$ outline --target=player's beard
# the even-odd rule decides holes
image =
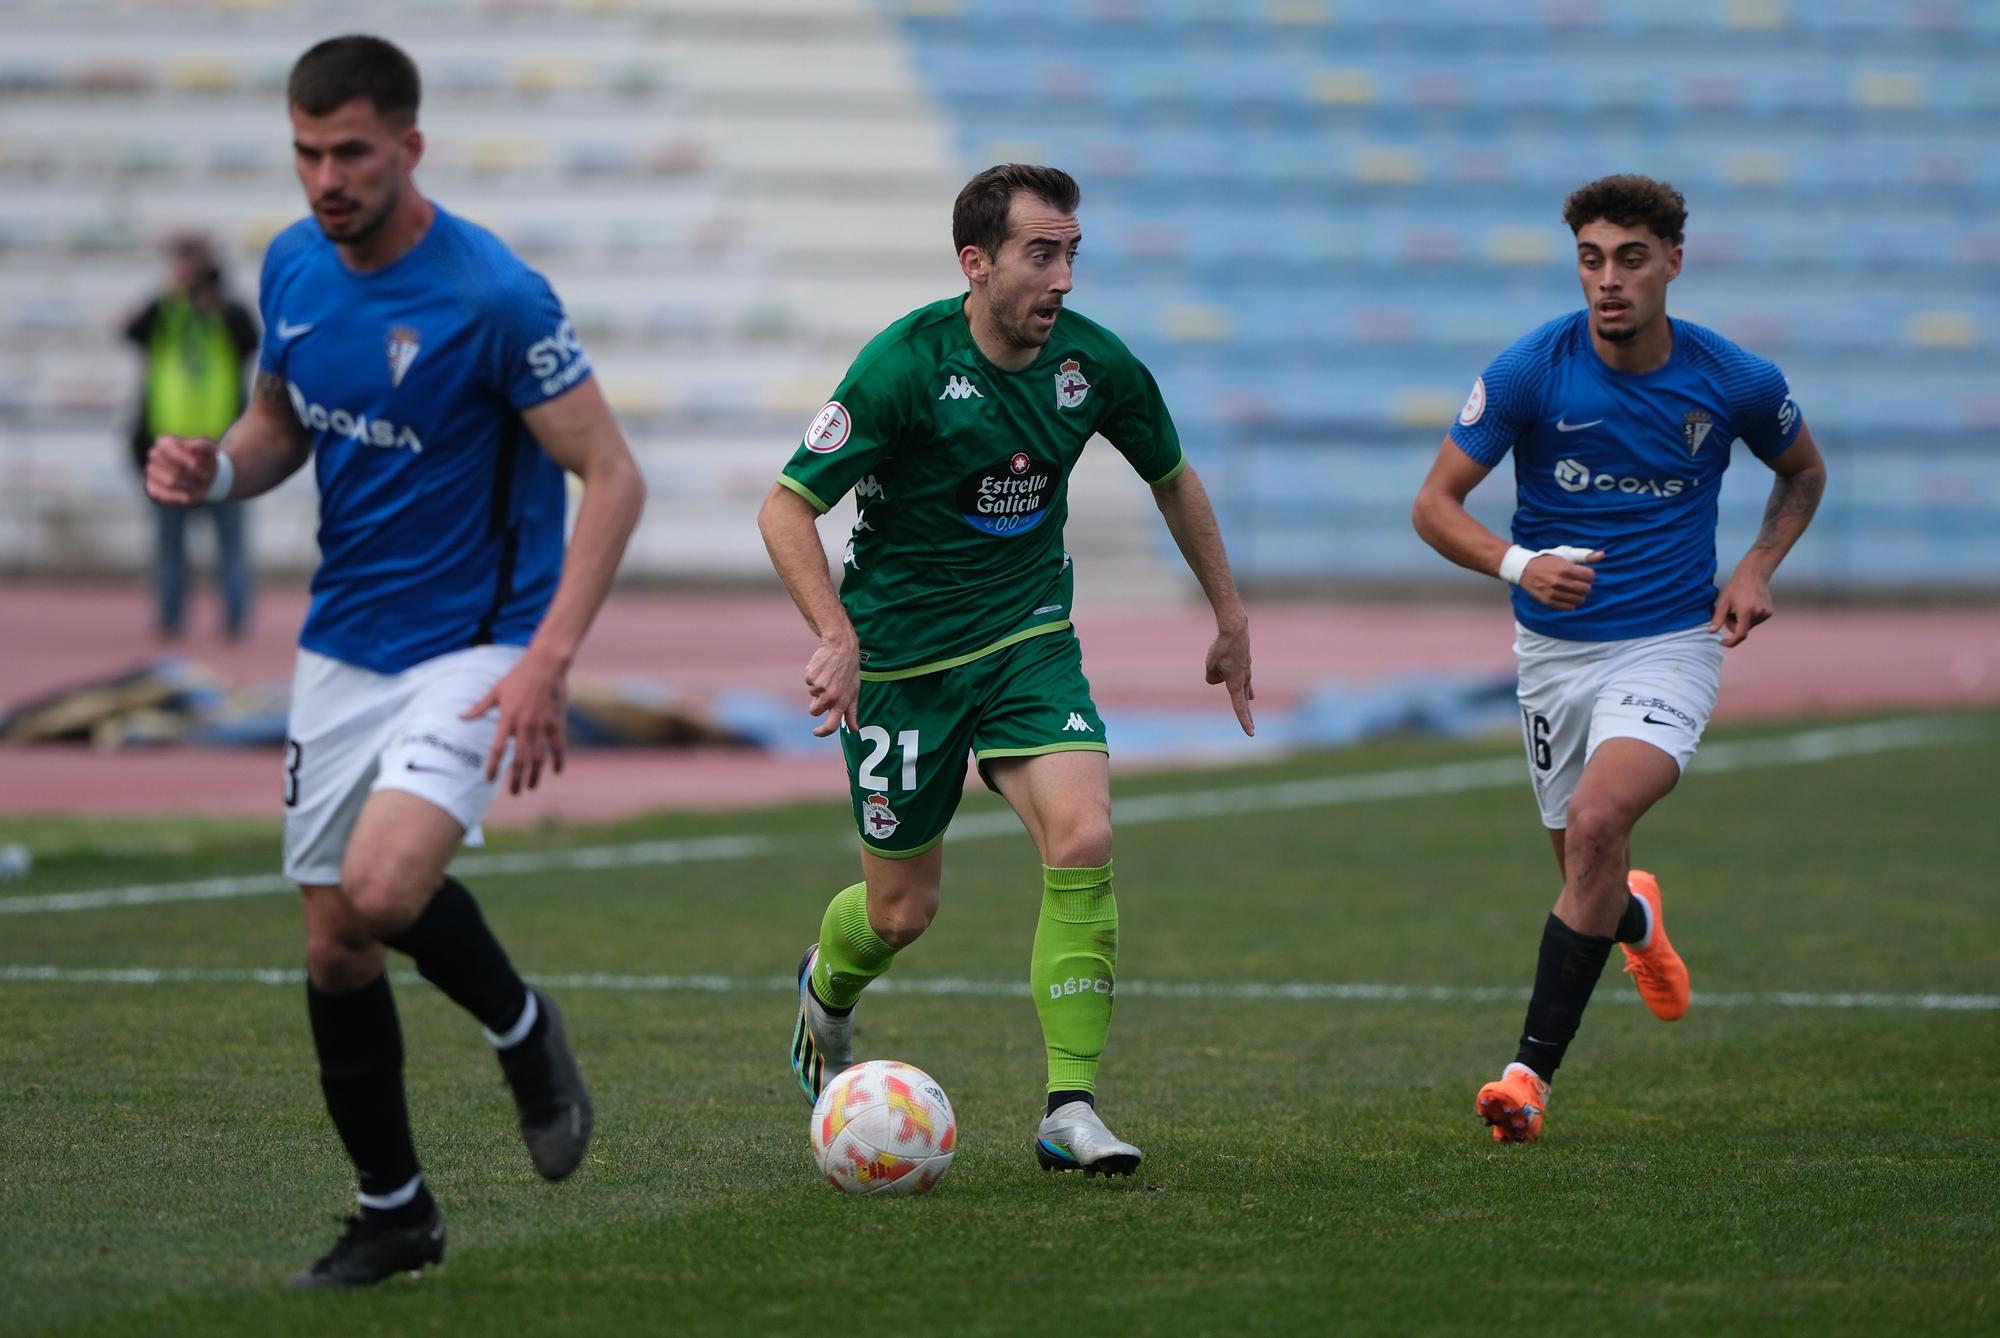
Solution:
[[[1017,317],[1001,329],[1002,335],[1012,347],[1027,350],[1040,350],[1046,346],[1049,336],[1042,333],[1035,328],[1033,319],[1036,304],[1031,301],[1022,306]]]
[[[1628,342],[1635,338],[1639,331],[1639,327],[1631,325],[1612,329],[1599,325],[1595,327],[1595,332],[1599,338],[1614,344]]]
[[[391,186],[379,208],[370,215],[360,215],[348,225],[347,230],[337,233],[321,224],[323,235],[329,240],[341,245],[353,246],[363,242],[380,230],[396,209],[400,198],[400,187]]]

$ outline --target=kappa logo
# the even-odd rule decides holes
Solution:
[[[1094,732],[1089,724],[1084,719],[1079,712],[1070,712],[1063,728],[1063,732],[1076,731],[1089,733]]]
[[[1056,400],[1059,409],[1072,409],[1080,406],[1084,401],[1091,387],[1082,374],[1080,362],[1074,357],[1069,357],[1061,363],[1055,376]]]
[[[393,386],[399,386],[421,348],[421,336],[417,330],[408,326],[394,326],[389,332],[386,350]]]
[[[971,382],[967,376],[951,375],[948,379],[944,389],[938,397],[939,400],[962,400],[972,398],[983,398],[982,394]]]
[[[867,796],[863,802],[862,823],[866,836],[878,841],[884,840],[893,835],[900,825],[900,819],[890,807],[886,796],[878,793]]]
[[[1712,418],[1706,411],[1696,409],[1685,414],[1682,427],[1683,437],[1691,456],[1695,456],[1712,429]]]
[[[819,412],[810,425],[804,437],[804,443],[809,451],[822,454],[836,452],[848,441],[852,431],[852,419],[845,407],[839,401],[829,401]]]

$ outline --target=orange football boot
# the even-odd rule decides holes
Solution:
[[[1648,944],[1644,949],[1628,944],[1619,944],[1626,958],[1625,973],[1632,976],[1641,999],[1655,1016],[1664,1021],[1676,1021],[1686,1013],[1690,1002],[1690,980],[1686,965],[1669,941],[1665,930],[1661,894],[1657,880],[1649,873],[1634,869],[1628,874],[1628,888],[1632,895],[1644,901],[1650,911],[1651,927]]]
[[[1551,1087],[1523,1064],[1516,1062],[1507,1065],[1499,1079],[1482,1087],[1476,1098],[1476,1112],[1491,1128],[1493,1140],[1505,1142],[1533,1142],[1540,1138]]]

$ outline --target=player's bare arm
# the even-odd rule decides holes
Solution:
[[[758,515],[759,528],[774,567],[819,642],[804,671],[812,715],[826,717],[814,730],[815,737],[829,736],[844,723],[851,729],[859,728],[854,716],[859,690],[859,651],[857,635],[832,583],[816,526],[818,515],[806,500],[781,484],[774,484]]]
[[[583,492],[559,583],[548,610],[520,662],[464,715],[469,720],[497,707],[501,720],[486,762],[486,776],[494,777],[509,739],[516,743],[507,781],[512,794],[537,785],[545,756],[557,773],[564,767],[566,679],[587,630],[609,592],[618,565],[644,504],[645,486],[636,462],[595,380],[589,378],[567,392],[524,411],[522,419],[544,451],[564,469],[582,479]]]
[[[260,369],[246,410],[218,442],[202,438],[160,436],[148,454],[145,483],[149,498],[164,505],[191,506],[210,500],[254,497],[277,486],[304,464],[310,455],[310,437],[296,416],[284,380]],[[207,497],[221,467],[217,454],[227,451],[233,476],[222,498]]]
[[[1208,599],[1216,619],[1217,634],[1206,656],[1205,682],[1225,685],[1236,716],[1246,736],[1256,733],[1251,703],[1254,699],[1247,615],[1236,586],[1210,499],[1194,469],[1190,465],[1152,489],[1155,500],[1178,547]]]
[[[1484,575],[1500,577],[1512,545],[1471,516],[1464,504],[1471,492],[1491,471],[1470,457],[1447,436],[1418,493],[1412,511],[1413,526],[1426,543],[1455,564]],[[1529,560],[1519,573],[1518,584],[1540,603],[1553,609],[1570,610],[1579,607],[1589,595],[1595,574],[1591,566],[1605,555],[1595,551],[1574,562],[1557,553],[1541,553]]]
[[[1826,480],[1825,464],[1808,427],[1803,425],[1793,443],[1769,465],[1776,475],[1757,538],[1737,565],[1717,600],[1710,630],[1721,631],[1725,648],[1742,643],[1753,629],[1775,613],[1768,583],[1780,563],[1808,526],[1822,495]]]

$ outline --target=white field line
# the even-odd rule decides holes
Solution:
[[[1210,817],[1326,808],[1360,803],[1452,794],[1524,783],[1522,762],[1503,758],[1338,776],[1140,796],[1115,801],[1114,822],[1119,828]],[[1921,717],[1855,725],[1812,729],[1765,739],[1711,744],[1697,755],[1691,769],[1706,774],[1759,768],[1796,766],[1908,748],[1971,743],[1980,737],[1977,731],[1949,718]],[[623,845],[463,856],[452,864],[454,872],[469,877],[495,877],[745,859],[802,847],[803,843],[778,837],[741,834],[684,840],[658,840]],[[295,886],[278,875],[256,875],[63,893],[0,897],[0,914],[84,911],[134,905],[210,900],[291,892]],[[953,842],[1018,834],[1019,822],[1010,812],[958,817],[948,832]]]
[[[1176,999],[1325,1003],[1353,1002],[1454,1004],[1527,1001],[1527,989],[1326,982],[1166,982],[1134,980],[1118,984],[1121,996]],[[1856,1010],[1904,1010],[1942,1012],[2000,1012],[2000,994],[1766,991],[1694,993],[1693,1003],[1709,1008]],[[0,967],[0,984],[119,985],[236,985],[303,986],[304,972],[296,968],[75,968],[17,965]],[[555,990],[716,994],[790,994],[798,988],[791,976],[739,977],[708,975],[533,973],[536,983]],[[1023,982],[889,976],[872,983],[869,992],[980,998],[1027,997],[1030,988]],[[392,972],[396,985],[413,986],[425,983],[414,972]],[[1636,996],[1613,990],[1603,999],[1619,1003],[1636,1003]]]

